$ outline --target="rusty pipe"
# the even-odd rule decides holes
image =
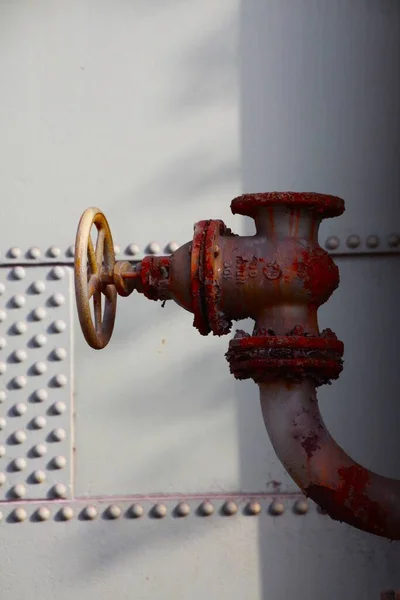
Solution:
[[[354,461],[334,440],[327,429],[320,414],[315,386],[309,379],[299,383],[289,383],[279,382],[259,384],[262,415],[270,439],[277,456],[288,473],[305,494],[313,500],[335,520],[343,521],[359,529],[394,540],[400,540],[400,481],[381,476],[368,470]]]

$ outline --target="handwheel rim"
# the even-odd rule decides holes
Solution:
[[[113,273],[115,262],[114,246],[110,229],[104,214],[97,208],[93,207],[86,210],[81,217],[78,227],[75,246],[75,293],[79,319],[82,331],[87,342],[93,349],[103,349],[109,341],[113,331],[115,320],[117,297],[117,292],[114,286],[110,284],[104,287],[100,287],[90,296],[89,284],[94,277],[88,278],[88,264],[93,277],[96,265],[98,277],[102,268],[109,274]],[[97,238],[96,249],[94,249],[90,234],[93,226],[97,228]],[[93,321],[90,304],[92,296],[95,308],[95,324]],[[104,311],[100,309],[104,298]],[[99,243],[102,251],[97,253]],[[97,302],[95,301],[97,297],[101,298]],[[91,245],[92,251],[88,251]]]

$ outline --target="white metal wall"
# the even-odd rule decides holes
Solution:
[[[119,301],[116,330],[109,346],[100,353],[86,347],[73,313],[70,248],[82,210],[96,204],[107,214],[121,257],[163,251],[171,242],[184,243],[192,236],[192,223],[203,218],[223,218],[238,234],[250,230],[251,224],[229,214],[229,201],[243,191],[299,190],[338,194],[347,201],[346,214],[321,227],[321,245],[329,239],[341,270],[341,286],[321,312],[321,327],[331,327],[346,344],[345,369],[339,381],[320,392],[323,415],[334,436],[355,459],[387,476],[399,477],[397,429],[400,408],[392,401],[400,383],[396,352],[399,259],[395,236],[400,234],[398,163],[400,12],[397,0],[256,0],[211,2],[90,0],[0,3],[0,174],[1,222],[0,347],[2,369],[0,459],[2,598],[115,598],[277,599],[295,594],[299,598],[378,598],[381,588],[400,586],[399,547],[329,520],[312,505],[304,515],[298,490],[277,462],[262,423],[256,385],[233,381],[224,358],[229,339],[202,338],[191,326],[191,316],[173,305],[160,306],[136,296]],[[245,514],[249,498],[260,502],[259,515]],[[207,517],[200,511],[206,501],[215,511]],[[280,516],[269,514],[272,501],[278,509]]]

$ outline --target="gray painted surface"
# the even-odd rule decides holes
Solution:
[[[0,103],[0,190],[3,213],[1,236],[2,281],[8,286],[0,306],[9,316],[8,300],[20,290],[7,279],[11,266],[27,262],[25,281],[45,278],[53,263],[64,263],[82,210],[97,204],[108,216],[117,245],[137,243],[141,254],[151,240],[162,248],[172,239],[182,244],[190,238],[195,220],[220,217],[239,234],[252,229],[251,223],[229,214],[229,200],[243,191],[290,189],[341,194],[347,202],[346,215],[323,226],[321,240],[332,234],[339,236],[342,250],[348,234],[359,234],[363,250],[368,235],[379,235],[385,250],[389,233],[399,233],[398,127],[400,10],[396,0],[341,2],[253,0],[238,2],[100,2],[88,1],[2,4],[0,8],[0,74],[3,82]],[[144,598],[277,599],[292,595],[299,599],[378,598],[380,589],[400,586],[399,547],[320,516],[313,504],[306,515],[292,514],[293,502],[301,495],[276,460],[263,426],[256,385],[233,381],[224,358],[229,339],[202,338],[192,327],[192,316],[173,305],[161,306],[136,296],[119,300],[116,329],[109,346],[99,353],[90,349],[83,340],[68,293],[67,278],[51,282],[66,301],[57,310],[68,325],[63,343],[68,353],[65,363],[73,376],[62,393],[68,410],[61,416],[45,415],[62,421],[67,433],[64,456],[74,455],[73,475],[61,481],[74,496],[67,501],[47,498],[50,483],[39,504],[27,497],[1,503],[1,598]],[[322,413],[333,435],[355,459],[387,476],[399,477],[397,425],[400,413],[392,398],[400,383],[396,354],[399,257],[338,257],[342,285],[320,312],[320,327],[331,327],[345,343],[345,369],[338,383],[320,390]],[[31,410],[38,410],[23,391],[7,391],[0,413],[10,427],[11,392]],[[8,338],[0,362],[21,345],[9,335],[7,322],[0,323],[0,337]],[[256,497],[262,506],[257,517],[243,514],[243,504]],[[278,517],[267,512],[273,499],[282,499],[287,510]],[[196,513],[204,499],[212,501],[216,512],[207,518]],[[220,506],[229,499],[238,503],[238,514],[222,516]],[[131,520],[125,513],[133,502],[143,505],[143,517]],[[186,498],[192,514],[177,519],[173,509]],[[158,519],[148,512],[158,503],[166,504],[166,516]],[[122,516],[112,520],[103,512],[111,503],[119,507]],[[27,293],[22,315],[26,323],[35,299]],[[81,512],[87,505],[96,507],[96,519],[85,520]],[[44,347],[35,349],[51,370],[55,367]],[[11,369],[25,376],[26,363],[12,363]],[[6,452],[0,472],[17,457]],[[25,254],[32,246],[40,248],[41,256]],[[21,249],[14,259],[6,254],[11,247]],[[68,348],[73,336],[73,365]],[[68,423],[74,410],[74,433]],[[18,418],[29,424],[28,412]]]

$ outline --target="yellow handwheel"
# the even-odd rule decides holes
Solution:
[[[103,349],[110,340],[114,327],[117,299],[117,291],[113,283],[113,276],[115,264],[115,258],[114,247],[111,232],[107,221],[103,213],[97,208],[89,208],[83,213],[78,226],[75,247],[75,292],[79,319],[82,331],[87,342],[93,349]],[[97,230],[97,240],[94,246],[91,236],[93,224]],[[94,321],[91,314],[90,302],[93,297],[93,307]],[[102,311],[102,300],[104,296],[104,311]]]

